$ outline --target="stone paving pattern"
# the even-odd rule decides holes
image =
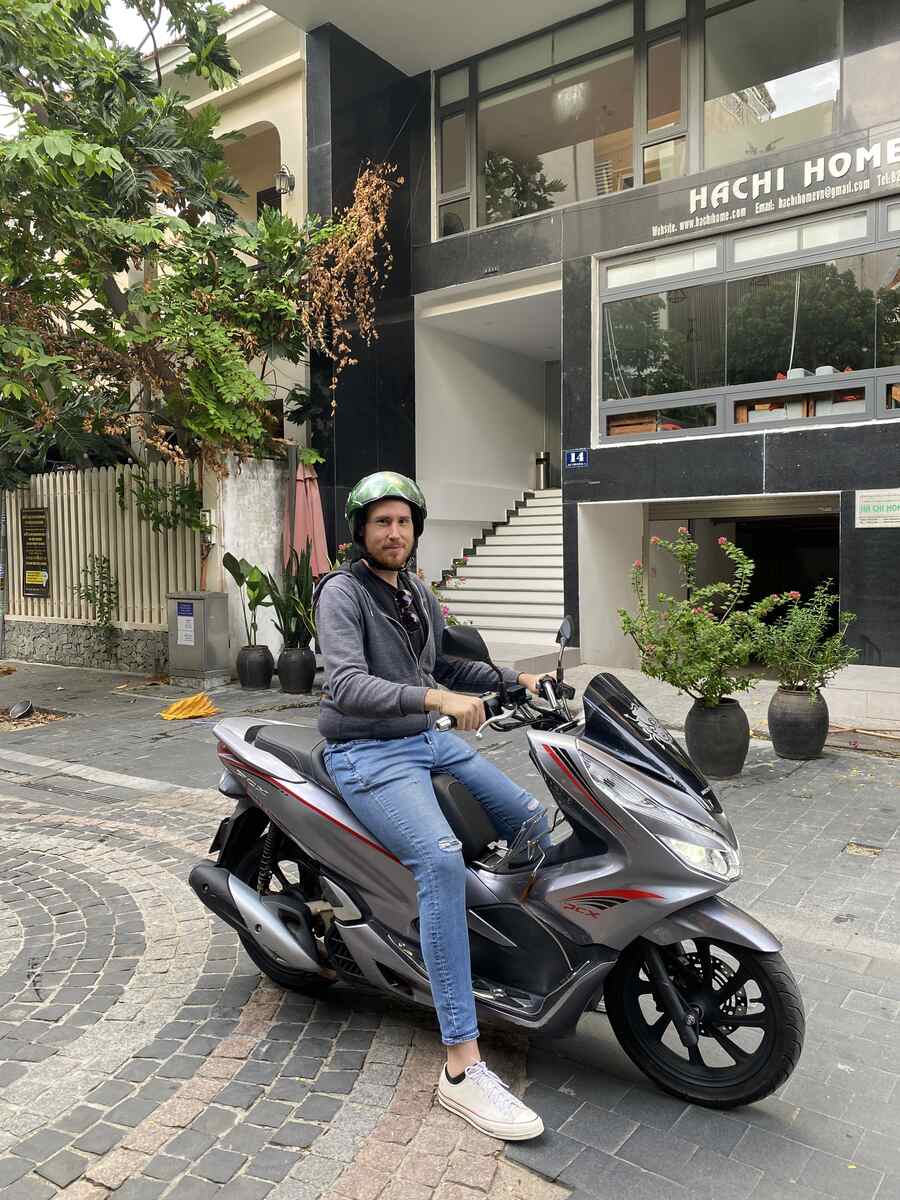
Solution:
[[[586,1015],[574,1037],[551,1043],[500,1035],[488,1042],[490,1062],[542,1113],[548,1130],[542,1139],[504,1148],[433,1105],[441,1053],[431,1014],[337,988],[317,999],[285,993],[259,976],[232,932],[202,909],[184,882],[227,806],[215,792],[197,792],[215,768],[209,721],[186,723],[170,736],[148,717],[149,702],[114,697],[87,716],[5,738],[0,745],[0,1192],[8,1200],[132,1198],[319,1200],[491,1200],[720,1198],[724,1200],[893,1200],[900,1197],[900,838],[900,768],[891,760],[836,753],[810,764],[786,764],[756,743],[742,778],[718,789],[743,843],[746,875],[728,892],[781,935],[808,1007],[808,1036],[799,1069],[778,1094],[757,1105],[723,1114],[687,1105],[652,1088],[624,1057],[601,1014]],[[12,747],[30,754],[185,783],[151,792],[26,766],[2,755]],[[538,784],[520,737],[493,738],[486,750],[502,768],[533,789]],[[229,711],[285,701],[231,693],[224,698]],[[853,839],[882,849],[876,857],[850,856],[844,848]]]

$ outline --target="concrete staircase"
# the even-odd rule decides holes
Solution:
[[[506,520],[486,530],[449,570],[444,572],[439,594],[453,616],[461,622],[475,626],[483,634],[496,662],[516,666],[521,670],[543,670],[556,662],[555,636],[563,616],[562,498],[560,489],[528,493],[508,512]]]

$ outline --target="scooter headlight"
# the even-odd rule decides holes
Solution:
[[[663,836],[660,840],[689,868],[728,882],[733,881],[740,877],[742,870],[740,853],[724,843],[717,848],[685,840]]]

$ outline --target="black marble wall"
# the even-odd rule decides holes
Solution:
[[[428,220],[429,179],[423,164],[428,164],[429,92],[427,75],[411,79],[330,24],[315,29],[307,38],[307,111],[309,211],[327,215],[350,203],[358,172],[367,161],[395,163],[404,180],[392,202],[388,233],[395,263],[377,308],[377,337],[370,346],[357,341],[357,365],[344,370],[334,394],[335,410],[326,405],[321,417],[313,422],[313,443],[326,459],[318,469],[330,549],[350,537],[342,514],[349,489],[364,475],[384,467],[415,475],[413,303],[411,293],[411,248],[413,221]],[[328,392],[331,376],[329,363],[314,356],[311,366],[312,386],[320,395]]]

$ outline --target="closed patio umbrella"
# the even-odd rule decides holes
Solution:
[[[288,464],[291,474],[286,491],[286,506],[284,526],[283,555],[286,563],[292,548],[301,553],[309,540],[311,546],[311,568],[313,576],[317,578],[326,573],[330,567],[321,501],[315,468],[298,461],[296,446],[289,448]]]

